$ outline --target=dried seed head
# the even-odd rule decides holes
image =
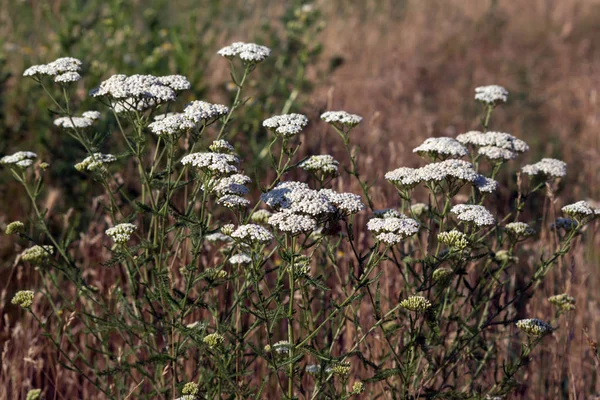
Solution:
[[[11,301],[12,304],[17,305],[23,308],[30,308],[33,303],[34,296],[34,292],[30,290],[22,290],[24,291],[19,291],[16,293]]]
[[[527,334],[531,336],[542,336],[552,332],[553,328],[545,322],[534,318],[526,319],[520,320],[516,322],[516,326],[522,331]]]

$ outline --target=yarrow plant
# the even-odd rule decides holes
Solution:
[[[395,398],[490,398],[507,396],[514,392],[523,367],[546,335],[561,335],[560,324],[520,316],[524,309],[516,309],[534,295],[551,269],[567,255],[575,237],[598,218],[600,211],[583,201],[562,207],[562,219],[541,226],[542,215],[521,222],[524,204],[545,188],[555,197],[554,181],[566,177],[566,164],[549,158],[524,167],[519,174],[543,181],[523,194],[518,187],[514,205],[507,214],[495,205],[493,195],[514,189],[501,170],[530,149],[526,142],[512,134],[488,130],[493,111],[508,100],[508,91],[497,85],[476,88],[475,99],[484,106],[480,129],[451,137],[430,137],[414,149],[415,168],[392,164],[382,183],[399,194],[395,200],[373,195],[379,183],[367,181],[359,167],[363,156],[351,142],[363,129],[361,116],[345,111],[325,111],[319,118],[294,112],[289,101],[279,114],[253,122],[265,140],[255,154],[248,154],[248,142],[236,139],[231,124],[251,101],[243,91],[253,70],[279,62],[269,48],[255,43],[236,42],[217,51],[232,77],[232,104],[225,105],[183,98],[182,93],[192,87],[185,75],[112,75],[89,92],[99,111],[76,112],[86,77],[83,61],[68,57],[28,68],[23,75],[40,85],[52,99],[55,129],[70,136],[86,154],[73,168],[101,192],[93,201],[101,205],[89,218],[65,218],[65,233],[43,207],[44,175],[51,166],[31,151],[20,151],[0,158],[0,162],[22,187],[31,205],[32,221],[8,223],[5,231],[22,245],[15,261],[26,273],[39,275],[35,307],[33,290],[18,291],[11,302],[33,317],[61,365],[96,388],[93,398],[185,399],[224,398],[375,398],[388,394]],[[314,127],[336,133],[346,154],[303,155],[303,139],[316,135]],[[525,242],[537,234],[555,234],[556,248],[540,249],[539,257],[531,257]],[[547,300],[558,308],[555,318],[574,308],[574,299],[564,293]],[[289,30],[315,16],[310,4],[294,13]],[[94,283],[100,269],[114,280],[108,285]],[[352,179],[361,190],[356,193],[345,191]],[[94,240],[85,241],[84,229],[94,230]],[[255,155],[255,164],[266,164],[257,170],[247,160]],[[516,288],[514,274],[523,279]]]

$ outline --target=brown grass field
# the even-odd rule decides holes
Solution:
[[[382,0],[348,1],[317,1],[327,25],[320,35],[324,48],[318,64],[307,75],[318,82],[302,110],[313,120],[325,109],[341,109],[362,115],[366,121],[352,134],[360,147],[358,163],[368,181],[379,179],[374,197],[377,208],[395,207],[394,189],[382,179],[386,171],[402,166],[415,166],[420,162],[411,150],[429,136],[453,135],[477,128],[480,108],[471,100],[474,87],[487,84],[499,84],[510,90],[509,102],[494,113],[491,127],[527,140],[532,150],[508,168],[515,172],[520,165],[538,160],[542,154],[567,161],[568,177],[555,196],[537,205],[548,221],[563,204],[581,199],[600,200],[600,0]],[[554,269],[535,296],[522,306],[525,315],[542,318],[553,313],[545,298],[565,291],[576,298],[578,309],[559,320],[559,329],[534,352],[518,389],[509,399],[561,399],[584,400],[600,398],[600,359],[596,344],[600,339],[600,241],[594,224],[578,239],[570,257]],[[36,322],[28,317],[21,319],[9,300],[16,289],[41,284],[13,262],[18,249],[10,236],[0,237],[0,351],[0,400],[21,400],[29,387],[47,387],[48,399],[95,399],[93,387],[56,363],[57,353],[39,333]],[[105,221],[91,225],[73,250],[86,265],[96,265],[108,257],[101,241]],[[253,36],[264,14],[259,11],[266,1],[250,1],[256,8],[241,26],[214,33],[213,51],[232,40]],[[345,154],[340,142],[315,128],[302,146],[302,153],[329,153],[343,161]],[[0,197],[0,226],[23,215],[19,204],[11,199],[19,194],[17,186],[7,185]],[[53,182],[45,202],[51,218],[69,224],[59,182]],[[0,0],[1,35],[8,38],[18,21],[7,22],[18,1]],[[219,67],[215,56],[208,63],[207,89],[220,86],[228,79],[227,71]],[[8,92],[19,89],[22,62],[8,59],[8,68],[16,75],[6,85]],[[100,268],[89,272],[89,278],[101,288],[115,278]],[[512,204],[509,191],[495,197],[497,210],[509,210]],[[539,247],[552,247],[554,238],[541,236],[540,243],[529,243],[532,258]],[[387,275],[387,295],[392,297],[401,281],[391,273]],[[358,193],[359,186],[345,176],[337,181],[346,190]],[[344,59],[340,67],[322,76],[334,55]],[[15,124],[14,110],[6,111],[6,125]],[[15,147],[5,130],[2,148]],[[532,260],[521,259],[519,267],[527,272]],[[89,206],[97,218],[102,212],[97,202]],[[266,16],[277,15],[280,6],[273,4]],[[28,43],[35,52],[37,43]],[[507,173],[501,180],[512,179]]]

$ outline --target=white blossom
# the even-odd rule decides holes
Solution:
[[[239,160],[237,156],[229,154],[216,153],[210,152],[205,152],[203,153],[194,153],[184,156],[180,162],[184,165],[188,165],[206,172],[210,172],[225,175],[233,174],[238,172],[237,167],[233,164],[239,164]]]
[[[176,97],[176,90],[170,87],[171,82],[167,79],[167,84],[160,80],[165,77],[156,77],[152,75],[139,75],[139,74],[128,76],[121,74],[116,74],[101,83],[99,87],[91,91],[90,94],[95,97],[106,97],[119,101],[114,103],[113,106],[117,112],[133,110],[142,110],[166,102],[174,101]]]
[[[353,193],[339,193],[334,191],[330,189],[321,189],[318,193],[324,194],[327,198],[337,209],[340,213],[344,215],[348,215],[355,214],[365,209],[365,205],[362,201],[361,196]]]
[[[448,137],[439,137],[426,139],[424,143],[413,149],[413,152],[417,153],[422,156],[427,155],[442,158],[457,158],[465,156],[469,153],[466,147],[465,147],[459,142],[456,139]]]
[[[130,240],[131,236],[137,228],[136,225],[129,223],[121,223],[112,228],[107,229],[105,233],[117,244],[123,244]]]
[[[565,162],[555,159],[549,158],[545,158],[540,161],[534,164],[523,166],[522,171],[526,174],[532,176],[540,174],[545,176],[547,178],[558,178],[566,176],[567,170],[567,165]]]
[[[516,326],[522,331],[529,335],[534,336],[542,336],[552,332],[553,328],[547,323],[538,319],[532,318],[530,319],[526,319],[520,320],[516,322]]]
[[[55,76],[64,74],[68,72],[76,72],[81,70],[81,61],[75,58],[69,57],[63,57],[57,59],[51,63],[39,65],[35,65],[26,69],[23,74],[23,76],[35,76],[44,75]]]
[[[488,132],[472,131],[466,132],[468,133],[461,134],[456,137],[457,140],[464,145],[471,145],[477,147],[483,147],[492,146],[518,153],[523,153],[529,150],[529,146],[522,140],[517,138],[510,134],[502,132],[496,132],[492,131]]]
[[[243,61],[247,63],[258,63],[269,57],[271,50],[267,47],[253,43],[235,42],[230,45],[225,47],[224,47],[217,52],[217,54],[227,58],[239,57]]]
[[[0,163],[7,165],[12,165],[21,168],[26,168],[33,165],[34,160],[38,157],[36,153],[28,151],[20,151],[10,155],[5,156],[0,159]]]
[[[374,218],[370,219],[367,224],[367,229],[375,234],[376,239],[391,245],[399,243],[403,240],[417,233],[419,229],[419,223],[411,218],[401,215],[400,217]]]
[[[253,224],[247,224],[245,225],[241,225],[230,234],[232,238],[240,240],[250,244],[257,243],[266,243],[270,242],[274,238],[271,232],[270,232],[265,228],[259,225]]]
[[[229,260],[230,264],[235,265],[248,264],[252,263],[252,261],[251,257],[244,253],[238,253],[240,254],[233,255]]]
[[[217,203],[222,205],[228,208],[240,208],[248,206],[250,203],[250,201],[238,195],[228,194],[221,197],[217,200]]]
[[[299,167],[306,171],[315,173],[319,172],[325,175],[334,176],[338,176],[338,168],[339,162],[334,159],[331,155],[313,155],[299,164]]]
[[[475,88],[475,100],[488,104],[493,105],[500,103],[504,103],[507,101],[508,93],[506,89],[501,86],[495,85],[484,86]]]
[[[212,152],[219,153],[226,153],[230,154],[235,152],[235,148],[228,142],[225,140],[215,140],[209,147],[209,148]]]
[[[327,111],[320,116],[321,119],[326,122],[337,127],[341,127],[342,126],[351,128],[356,126],[362,121],[362,117],[358,115],[349,113],[345,111]]]
[[[521,222],[513,222],[506,224],[505,229],[509,232],[516,237],[524,237],[531,236],[535,234],[535,230],[525,223]]]
[[[305,115],[294,113],[289,114],[277,115],[269,118],[263,121],[263,126],[271,130],[285,138],[291,137],[301,132],[308,124],[308,119]]]
[[[592,208],[588,202],[584,201],[578,201],[578,202],[564,206],[561,210],[566,214],[577,219],[581,219],[587,217],[595,217],[600,216],[600,209],[596,209]]]
[[[173,136],[182,133],[191,129],[195,127],[195,123],[190,120],[182,113],[176,113],[164,117],[149,124],[148,127],[154,134],[161,135]]]
[[[492,225],[495,224],[495,220],[493,216],[484,206],[476,205],[463,204],[459,204],[452,207],[451,212],[457,214],[457,218],[462,221],[468,222],[472,222],[477,225],[480,226]]]
[[[481,156],[483,156],[491,160],[510,160],[516,158],[517,155],[516,152],[499,147],[493,146],[484,146],[479,148],[478,153]]]
[[[115,162],[117,159],[113,154],[94,153],[93,156],[89,156],[79,163],[74,166],[78,171],[82,171],[86,170],[90,171],[94,171],[109,163]]]
[[[187,118],[196,123],[203,121],[208,121],[217,119],[229,113],[229,108],[223,105],[219,104],[214,104],[198,100],[196,100],[191,102],[185,107],[184,112]]]
[[[80,81],[81,77],[79,73],[73,71],[69,71],[56,76],[55,75],[54,81],[57,83],[70,83]]]
[[[277,229],[281,231],[293,234],[297,234],[314,230],[317,226],[317,223],[315,219],[309,216],[294,213],[287,211],[282,211],[271,215],[268,220],[268,223]]]
[[[93,120],[97,120],[101,117],[101,113],[99,111],[91,110],[92,111],[87,111],[82,113],[82,117]]]
[[[158,81],[162,84],[171,88],[176,91],[180,91],[187,90],[191,88],[191,84],[185,76],[179,75],[170,75],[166,76],[158,77]]]
[[[53,121],[54,125],[59,127],[71,129],[84,129],[90,127],[94,122],[94,120],[89,118],[83,117],[59,117]]]

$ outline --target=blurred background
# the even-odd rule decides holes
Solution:
[[[251,97],[231,127],[247,169],[261,170],[266,134],[260,126],[263,118],[286,111],[303,112],[314,122],[324,110],[344,110],[364,116],[364,122],[353,133],[355,143],[360,146],[359,166],[369,181],[379,179],[373,196],[378,209],[397,206],[393,188],[383,180],[384,173],[397,167],[421,165],[411,150],[429,136],[453,136],[478,127],[482,107],[473,101],[474,87],[491,84],[504,85],[510,92],[508,103],[494,112],[490,128],[512,134],[528,142],[532,150],[508,167],[509,171],[501,182],[511,184],[520,166],[546,156],[567,161],[569,173],[553,200],[560,206],[576,200],[600,200],[600,0],[325,0],[307,4],[297,1],[239,0],[132,0],[66,0],[44,1],[0,0],[0,156],[19,150],[37,151],[50,165],[46,206],[58,221],[72,207],[80,212],[90,205],[99,188],[71,168],[83,156],[83,150],[53,127],[50,101],[34,83],[20,76],[26,67],[69,55],[84,61],[84,79],[78,83],[78,110],[96,109],[100,106],[86,93],[114,73],[185,74],[193,85],[182,101],[197,99],[230,105],[232,97],[228,65],[215,51],[235,40],[252,41],[273,48],[272,56],[253,73],[247,94]],[[600,252],[595,232],[589,232],[573,254],[572,262],[547,280],[546,295],[566,290],[577,298],[578,307],[568,324],[569,342],[543,349],[534,365],[545,362],[549,372],[527,371],[531,384],[517,398],[590,399],[600,392],[597,354],[583,332],[586,328],[591,341],[600,339]],[[26,340],[17,339],[8,314],[0,322],[0,342],[3,346],[2,379],[28,379],[27,351],[13,350]],[[25,200],[7,172],[0,174],[0,227],[27,214]],[[344,149],[324,124],[314,123],[303,138],[302,154],[328,153],[344,162]],[[10,237],[0,238],[0,301],[4,305],[14,292],[8,280],[16,248]],[[498,210],[511,208],[511,188],[497,194]],[[71,223],[84,233],[92,216],[84,213]],[[347,190],[359,190],[346,176],[336,181]],[[530,314],[534,316],[548,306],[532,300]],[[114,144],[109,138],[105,151]],[[110,120],[103,128],[111,130]]]

